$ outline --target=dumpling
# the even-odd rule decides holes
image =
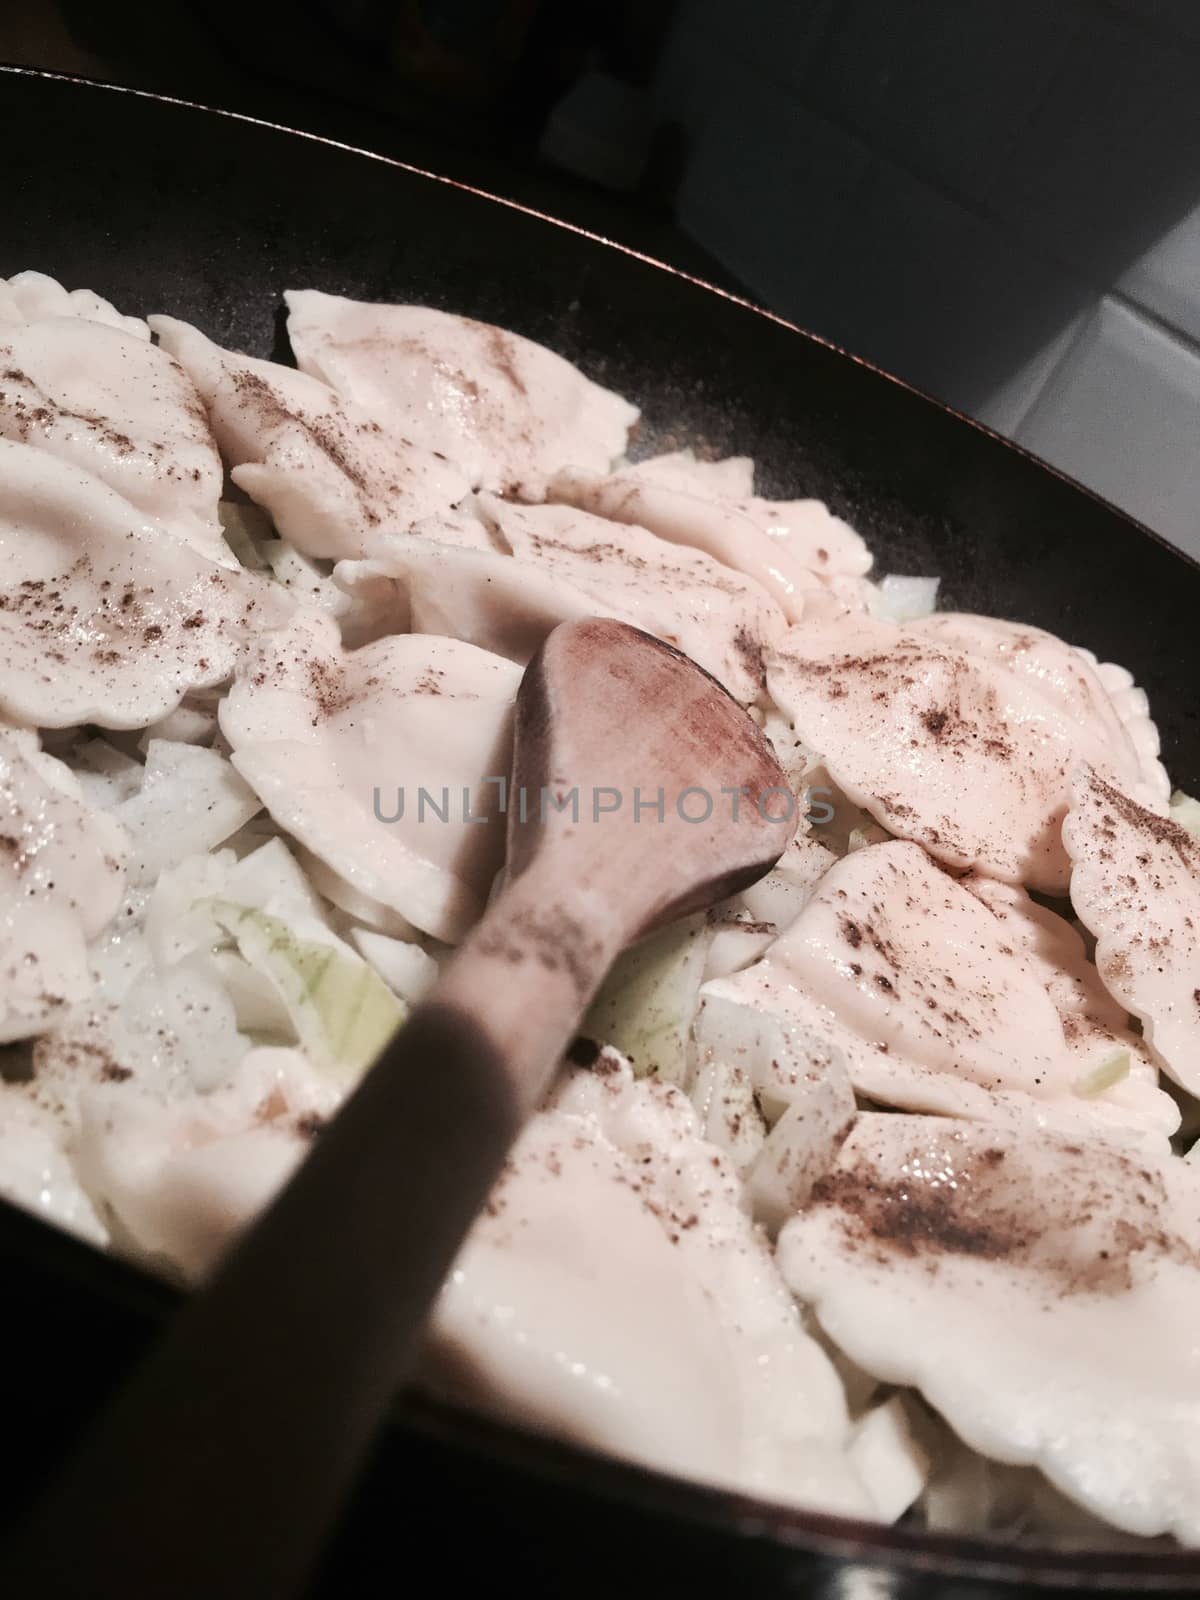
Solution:
[[[771,1260],[769,1248],[739,1205],[739,1184],[729,1165],[698,1135],[697,1120],[684,1095],[666,1085],[633,1081],[627,1063],[605,1051],[593,1072],[572,1072],[526,1129],[452,1271],[434,1315],[432,1355],[452,1382],[503,1415],[519,1417],[575,1441],[636,1458],[652,1466],[752,1493],[872,1518],[877,1512],[848,1457],[850,1433],[842,1387],[827,1357],[807,1334]]]
[[[1064,841],[1072,859],[1071,900],[1079,917],[1096,938],[1096,967],[1109,992],[1143,1022],[1145,1038],[1168,1073],[1192,1094],[1200,1094],[1200,840],[1177,824],[1141,806],[1094,770],[1084,767],[1077,776],[1072,807],[1063,828]]]
[[[520,507],[483,495],[480,503],[519,562],[576,589],[607,611],[673,644],[723,683],[734,697],[748,704],[760,696],[764,684],[764,649],[782,628],[782,614],[767,592],[750,578],[727,570],[703,552],[673,545],[636,526],[625,526],[616,534],[610,522],[564,507]]]
[[[336,558],[366,555],[384,530],[404,531],[417,521],[454,504],[469,492],[469,482],[449,460],[411,441],[317,379],[273,363],[225,351],[188,324],[157,315],[150,322],[161,343],[183,365],[202,398],[218,443],[232,467],[232,480],[271,515],[279,534],[307,556]]]
[[[103,323],[58,316],[0,330],[0,436],[40,448],[97,476],[133,504],[212,559],[234,564],[217,515],[224,474],[202,404],[190,380],[176,361],[148,341]]]
[[[773,502],[753,495],[753,464],[746,458],[700,463],[684,452],[625,466],[609,477],[570,466],[554,475],[544,487],[544,496],[623,523],[636,523],[668,541],[703,550],[720,562],[751,577],[769,593],[790,621],[809,620],[868,609],[873,586],[864,580],[873,560],[862,538],[818,501]]]
[[[737,501],[753,496],[754,464],[752,458],[743,456],[711,460],[698,458],[692,450],[680,450],[646,458],[622,468],[622,475],[701,497]]]
[[[121,828],[109,816],[88,806],[77,782],[66,764],[40,750],[35,732],[0,727],[0,1042],[25,1038],[45,1028],[92,991],[86,943],[97,936],[114,916],[122,898],[126,841]]]
[[[316,1073],[299,1050],[263,1047],[245,1054],[234,1081],[204,1093],[182,1093],[171,1099],[147,1092],[132,1080],[84,1089],[75,1163],[88,1196],[112,1225],[116,1242],[135,1257],[170,1261],[190,1282],[205,1277],[238,1232],[264,1208],[306,1155],[320,1127],[336,1109],[340,1095]]]
[[[1075,1071],[1074,1092],[1094,1114],[1114,1125],[1143,1123],[1168,1134],[1176,1131],[1178,1114],[1172,1099],[1158,1088],[1158,1065],[1143,1039],[1131,1031],[1129,1015],[1105,987],[1076,927],[1014,886],[971,873],[961,880],[963,886],[985,903],[1046,990],[1057,1011]]]
[[[763,647],[785,627],[782,613],[756,582],[724,568],[703,552],[669,544],[637,526],[621,526],[566,506],[519,506],[482,494],[476,500],[480,512],[507,551],[446,548],[434,523],[404,540],[391,539],[372,562],[338,568],[339,580],[352,586],[389,573],[407,594],[413,628],[449,632],[524,663],[558,622],[589,616],[615,617],[667,641],[699,663],[744,704],[760,698],[764,684]]]
[[[1068,711],[1081,728],[1087,728],[1093,741],[1107,746],[1112,763],[1136,786],[1144,803],[1165,811],[1170,793],[1170,783],[1159,757],[1159,734],[1149,714],[1149,701],[1126,669],[1111,663],[1099,663],[1093,653],[1070,645],[1042,629],[993,617],[956,613],[937,613],[912,624],[918,632],[949,644],[982,661],[1001,667]]]
[[[35,271],[24,271],[6,280],[0,279],[0,325],[25,323],[51,317],[69,317],[107,325],[148,342],[150,333],[146,322],[139,318],[122,315],[107,301],[91,290],[81,289],[68,291],[53,278]]]
[[[524,666],[553,628],[565,621],[614,614],[583,592],[512,558],[507,549],[482,550],[456,540],[456,523],[434,517],[408,535],[391,536],[377,555],[367,560],[340,562],[333,571],[334,583],[344,592],[353,611],[375,602],[395,630],[460,638]]]
[[[840,1049],[856,1091],[885,1106],[995,1119],[1014,1114],[1056,1121],[1069,1114],[1085,1126],[1111,1121],[1151,1132],[1162,1147],[1179,1122],[1177,1107],[1157,1086],[1156,1072],[1138,1054],[1137,1043],[1111,1019],[1112,1039],[1101,1055],[1127,1050],[1132,1064],[1120,1095],[1091,1088],[1096,1059],[1069,1042],[1063,1022],[1075,1003],[1051,993],[1046,980],[1057,969],[1026,952],[1036,934],[1020,925],[1020,907],[1001,916],[912,843],[896,841],[859,849],[838,862],[821,879],[798,917],[754,966],[708,986],[706,992],[778,1013]]]
[[[342,648],[335,621],[325,613],[306,609],[286,632],[266,636],[220,706],[220,722],[236,767],[280,825],[356,889],[440,940],[457,941],[478,918],[504,853],[504,823],[497,810],[511,758],[511,713],[521,673],[512,663],[456,639],[414,635],[388,636],[349,653]]]
[[[0,1148],[4,1155],[0,1168],[0,1199],[11,1202],[101,1248],[109,1237],[77,1178],[61,1122],[37,1104],[27,1092],[26,1084],[0,1082]]]
[[[0,441],[0,713],[18,724],[59,729],[91,722],[107,728],[142,728],[173,710],[190,690],[213,686],[227,679],[250,630],[281,623],[293,608],[283,589],[253,574],[220,566],[149,518],[97,478],[28,445]]]
[[[763,530],[789,559],[815,572],[836,592],[863,595],[867,588],[861,582],[872,567],[873,558],[864,540],[850,525],[830,511],[823,501],[813,498],[790,501],[773,501],[752,495],[738,502],[738,509]]]
[[[551,472],[568,462],[602,472],[624,451],[627,434],[639,414],[634,406],[589,380],[563,358],[530,340],[486,323],[423,306],[369,304],[308,290],[287,292],[289,338],[299,366],[430,451],[441,451],[478,486],[498,489]]]
[[[1088,662],[1048,635],[1030,635],[1030,650],[1017,650],[1012,636],[978,626],[979,619],[937,614],[901,628],[866,616],[792,629],[769,655],[769,691],[807,747],[821,754],[835,784],[893,834],[920,843],[941,861],[1051,893],[1065,892],[1070,868],[1060,833],[1075,764],[1083,758],[1144,793],[1143,762]]]
[[[726,567],[745,574],[771,595],[789,621],[797,622],[829,598],[822,580],[783,546],[772,541],[753,521],[736,507],[622,473],[608,477],[571,468],[558,472],[545,487],[547,501],[567,504],[617,523],[642,527],[667,542],[703,552]]]
[[[1091,652],[1077,647],[1079,653],[1094,669],[1122,723],[1139,759],[1143,777],[1149,789],[1146,802],[1156,810],[1161,809],[1160,797],[1169,796],[1170,786],[1166,771],[1160,759],[1161,742],[1157,728],[1150,714],[1149,698],[1144,690],[1137,686],[1130,671],[1118,664],[1099,662]]]
[[[859,1366],[885,1382],[914,1385],[972,1448],[1001,1462],[1036,1465],[1059,1490],[1117,1527],[1146,1537],[1170,1531],[1186,1544],[1200,1544],[1200,1226],[1200,1170],[1167,1154],[1157,1161],[1108,1142],[941,1118],[863,1113],[806,1209],[781,1230],[777,1256],[785,1280],[814,1310],[825,1333]]]

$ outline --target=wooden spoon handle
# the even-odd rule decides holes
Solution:
[[[508,888],[449,965],[433,997],[418,1009],[317,1142],[308,1160],[203,1291],[181,1313],[157,1348],[92,1432],[22,1539],[20,1567],[3,1592],[54,1595],[84,1590],[95,1600],[137,1594],[287,1596],[303,1581],[351,1485],[356,1467],[399,1384],[411,1373],[431,1304],[528,1111],[534,1105],[620,942],[619,932],[580,941],[562,918],[548,920],[533,874]]]

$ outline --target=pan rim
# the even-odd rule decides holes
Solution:
[[[25,65],[0,62],[0,76],[49,81],[115,94],[238,123],[372,161],[511,210],[625,256],[681,280],[831,352],[918,399],[996,443],[1098,505],[1193,568],[1200,570],[1200,555],[1191,555],[1145,522],[1015,440],[863,356],[744,297],[642,251],[511,198],[362,146],[232,109],[112,81]]]

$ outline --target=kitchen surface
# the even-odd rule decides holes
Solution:
[[[1200,556],[1200,169],[1200,8],[1189,0],[882,0],[661,0],[645,5],[360,0],[252,1],[234,8],[215,0],[10,1],[0,22],[0,59],[111,79],[232,108],[383,151],[562,217],[750,297],[996,427]]]

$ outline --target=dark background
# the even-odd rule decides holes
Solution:
[[[1014,439],[1200,556],[1200,0],[224,0],[0,0],[0,58],[137,85],[236,110],[385,152],[563,218],[738,292],[872,361]],[[405,227],[399,218],[363,218],[363,231]]]
[[[648,159],[635,189],[620,191],[566,172],[539,153],[538,144],[552,110],[583,73],[593,68],[649,93],[677,7],[672,0],[298,0],[7,0],[0,18],[0,58],[124,83],[254,115],[386,153],[572,221],[728,287],[744,286],[673,222],[673,200],[686,155],[682,128],[665,116],[652,131]]]

